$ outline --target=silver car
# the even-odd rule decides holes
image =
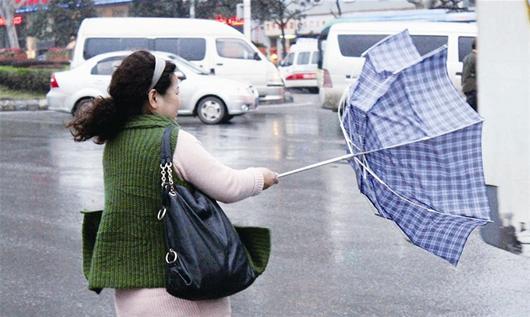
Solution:
[[[215,124],[229,121],[232,117],[245,114],[257,107],[259,94],[256,89],[247,83],[228,79],[209,74],[179,56],[170,53],[160,52],[151,52],[176,64],[176,74],[181,81],[180,85],[181,105],[178,115],[189,115],[198,116],[203,123],[210,124]],[[50,81],[50,90],[47,95],[47,101],[49,109],[74,113],[88,101],[98,96],[108,96],[108,87],[110,83],[112,72],[131,51],[120,51],[98,55],[86,61],[76,68],[69,70],[52,74]]]

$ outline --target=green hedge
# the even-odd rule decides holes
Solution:
[[[23,60],[19,61],[15,60],[0,60],[0,66],[26,67],[37,68],[56,68],[54,69],[66,68],[71,62],[64,62],[40,60],[30,59],[26,59],[28,60]]]
[[[0,84],[11,89],[16,90],[39,92],[44,93],[48,92],[49,88],[50,76],[56,70],[48,69],[41,69],[19,68],[7,66],[0,66]]]

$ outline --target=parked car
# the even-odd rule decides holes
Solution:
[[[85,18],[79,28],[71,65],[73,69],[85,60],[97,55],[113,51],[145,49],[151,51],[160,51],[169,52],[182,57],[204,70],[229,79],[238,80],[242,79],[251,83],[258,91],[261,101],[274,102],[284,102],[284,84],[276,67],[240,32],[226,24],[211,20],[197,19],[162,18],[113,17],[111,18]]]
[[[448,46],[447,66],[448,74],[456,88],[460,89],[461,72],[463,59],[471,50],[471,45],[477,34],[477,25],[473,22],[444,22],[422,21],[396,21],[388,22],[375,21],[371,22],[341,22],[333,24],[323,29],[319,38],[320,56],[318,78],[320,100],[322,107],[336,111],[340,100],[345,91],[358,77],[364,64],[363,52],[379,41],[388,36],[408,29],[413,41],[421,55],[425,54],[444,45]]]
[[[308,88],[315,92],[318,91],[317,74],[317,62],[319,58],[319,53],[317,49],[317,39],[312,39],[302,38],[297,40],[297,42],[290,47],[288,55],[280,62],[279,69],[281,75],[285,83],[285,88]]]
[[[256,108],[258,103],[258,92],[251,84],[228,79],[209,74],[186,60],[174,54],[161,52],[152,52],[175,63],[177,67],[176,74],[181,80],[180,87],[181,107],[178,115],[196,115],[205,124],[215,124],[229,121],[233,116],[242,115]],[[108,96],[107,90],[110,83],[112,72],[131,51],[118,51],[95,56],[73,69],[52,74],[50,81],[50,90],[47,95],[47,101],[50,110],[68,111],[74,114],[86,102],[98,96]]]

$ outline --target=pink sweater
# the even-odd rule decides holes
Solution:
[[[264,182],[263,174],[259,168],[249,168],[242,170],[233,169],[223,164],[217,160],[203,148],[200,142],[193,136],[180,128],[173,160],[174,168],[179,176],[216,200],[226,203],[235,202],[260,193],[263,189]],[[168,294],[163,287],[153,289],[115,289],[115,309],[118,317],[142,317],[146,316],[155,317],[176,317],[180,316],[193,317],[223,317],[231,315],[231,311],[229,298],[204,301],[190,301],[174,297]]]
[[[235,202],[261,193],[264,184],[263,173],[257,168],[249,168],[242,170],[233,169],[223,164],[217,160],[202,147],[200,142],[193,136],[186,131],[180,130],[177,141],[177,146],[173,158],[173,162],[177,174],[185,180],[191,183],[214,199],[226,203]]]

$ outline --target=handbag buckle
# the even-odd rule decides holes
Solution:
[[[175,262],[178,258],[178,254],[172,249],[170,247],[169,252],[166,253],[166,255],[165,259],[167,264],[171,264]],[[171,261],[169,257],[172,255],[173,255],[173,259]]]
[[[167,210],[166,207],[162,207],[158,212],[157,217],[158,220],[162,220],[163,219],[165,215]]]

